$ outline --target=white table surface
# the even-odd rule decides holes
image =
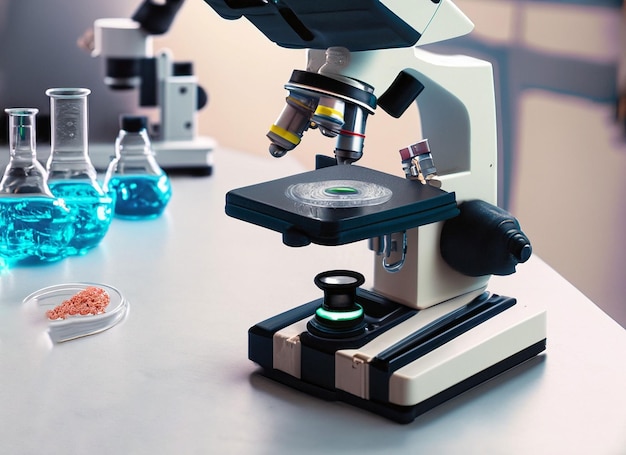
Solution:
[[[41,267],[17,268],[0,275],[0,453],[5,454],[188,454],[365,453],[480,454],[626,454],[626,331],[537,257],[518,267],[516,275],[491,279],[490,290],[506,295],[544,301],[548,309],[548,347],[545,354],[428,412],[405,426],[342,403],[325,402],[264,378],[247,358],[247,329],[255,323],[320,296],[312,281],[315,273],[332,268],[352,268],[370,276],[373,256],[363,242],[340,247],[284,247],[279,234],[225,216],[223,199],[227,190],[305,170],[288,157],[276,161],[219,149],[215,153],[215,174],[208,178],[173,177],[173,197],[163,218],[140,222],[116,220],[100,246],[84,256]],[[36,317],[22,305],[23,297],[45,286],[74,281],[104,282],[120,289],[131,303],[126,320],[104,333],[53,345],[45,332],[45,316]]]

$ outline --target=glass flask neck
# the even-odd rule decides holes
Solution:
[[[120,157],[129,156],[155,156],[151,146],[150,138],[145,128],[136,132],[132,131],[120,130],[119,134],[116,140],[116,154]]]
[[[35,117],[39,109],[24,109],[16,108],[14,109],[6,109],[5,111],[9,116],[9,144],[10,156],[12,160],[21,160],[29,162],[35,160],[36,156],[36,130]]]
[[[26,193],[44,195],[53,197],[46,183],[46,171],[36,158],[36,122],[35,117],[39,109],[21,108],[4,109],[9,117],[9,141],[10,159],[0,182],[0,193],[9,194],[19,194]]]
[[[50,99],[51,131],[51,152],[47,164],[49,179],[67,179],[88,178],[95,181],[97,174],[88,155],[88,105],[87,98],[91,91],[85,88],[53,88],[46,91]]]
[[[117,138],[115,150],[118,169],[118,173],[131,174],[161,175],[163,172],[156,160],[155,156],[147,130],[143,128],[138,131],[129,131],[121,129]]]

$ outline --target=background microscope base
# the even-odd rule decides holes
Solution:
[[[257,324],[249,330],[249,358],[261,366],[263,375],[296,389],[326,400],[341,401],[364,409],[400,423],[410,423],[419,415],[472,388],[534,357],[546,349],[546,311],[506,297],[493,296],[497,301],[495,306],[477,312],[473,309],[457,321],[442,327],[440,321],[466,307],[468,301],[443,303],[422,311],[402,308],[389,310],[374,326],[383,326],[393,318],[392,327],[370,336],[358,346],[342,347],[333,351],[332,343],[311,342],[306,324],[322,301],[318,299]],[[381,297],[359,289],[360,304],[367,298],[382,301]]]

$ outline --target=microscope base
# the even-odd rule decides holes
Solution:
[[[400,423],[409,423],[421,414],[468,390],[530,359],[546,349],[546,312],[540,308],[505,297],[483,295],[474,299],[476,294],[437,305],[426,310],[413,310],[391,302],[377,295],[358,289],[357,300],[365,309],[370,330],[358,340],[319,340],[307,332],[307,324],[322,300],[316,300],[253,326],[249,332],[249,358],[261,366],[264,375],[299,390],[323,399],[342,401],[378,414]]]

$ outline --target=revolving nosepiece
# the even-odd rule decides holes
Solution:
[[[305,71],[294,70],[289,81],[284,87],[289,90],[289,95],[286,99],[286,104],[276,122],[271,126],[267,136],[271,142],[269,150],[274,157],[281,157],[298,145],[307,128],[318,129],[324,136],[336,138],[335,156],[338,164],[350,164],[360,159],[363,153],[367,115],[375,113],[376,101],[373,87],[361,81],[340,75],[330,75]]]

